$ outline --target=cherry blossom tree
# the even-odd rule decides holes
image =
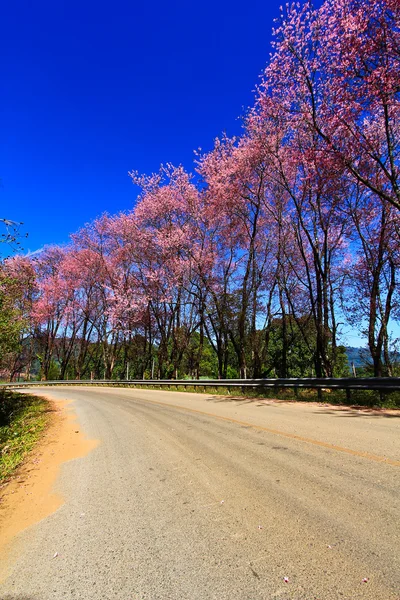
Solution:
[[[196,305],[190,292],[193,262],[192,257],[195,252],[196,238],[196,219],[198,208],[198,192],[190,176],[182,168],[169,165],[161,168],[159,173],[148,177],[132,173],[133,181],[143,189],[134,212],[135,225],[138,229],[140,238],[140,257],[138,261],[142,288],[147,297],[150,314],[156,330],[155,340],[158,347],[157,355],[159,376],[163,377],[167,373],[176,377],[183,355],[191,334],[197,328],[197,316]]]
[[[374,376],[393,375],[389,348],[390,344],[389,327],[392,314],[397,311],[399,306],[398,287],[399,251],[399,237],[396,231],[399,218],[396,209],[388,203],[377,203],[373,195],[358,185],[356,193],[349,199],[348,206],[349,215],[354,224],[354,234],[359,243],[357,252],[353,258],[353,262],[347,269],[346,309],[351,323],[365,330],[369,349],[373,363]]]

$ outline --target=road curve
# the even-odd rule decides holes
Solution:
[[[400,512],[399,489],[400,467],[400,416],[347,409],[340,410],[317,405],[242,401],[227,398],[147,390],[65,387],[35,391],[55,399],[73,399],[80,426],[88,437],[99,439],[101,444],[87,456],[64,464],[56,486],[66,502],[58,511],[20,535],[9,577],[0,586],[0,600],[109,600],[257,600],[400,600]]]

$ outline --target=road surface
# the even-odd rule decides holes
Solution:
[[[65,387],[35,391],[56,399],[72,398],[80,427],[88,437],[99,439],[101,444],[86,456],[63,465],[56,487],[66,501],[58,511],[19,535],[18,552],[12,563],[9,577],[0,586],[1,600],[48,600],[52,599],[117,600],[338,600],[392,600],[400,598],[400,514],[399,489],[400,461],[400,416],[304,404],[277,403],[148,390]]]

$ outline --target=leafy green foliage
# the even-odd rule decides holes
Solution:
[[[21,314],[17,307],[18,287],[17,282],[4,274],[0,274],[0,356],[3,356],[18,349],[20,345],[20,340],[21,332],[26,325],[25,320],[21,318]]]
[[[49,414],[48,402],[44,399],[33,396],[4,392],[0,396],[0,482],[8,478],[32,448],[40,437],[48,421],[48,412]]]

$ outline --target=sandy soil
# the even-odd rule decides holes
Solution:
[[[63,498],[52,491],[53,486],[62,463],[86,455],[99,444],[98,440],[87,440],[79,428],[70,401],[61,401],[55,402],[49,398],[51,409],[50,423],[48,429],[12,479],[0,491],[0,581],[4,578],[7,563],[6,559],[12,541],[20,532],[37,523],[58,509],[64,502]]]

